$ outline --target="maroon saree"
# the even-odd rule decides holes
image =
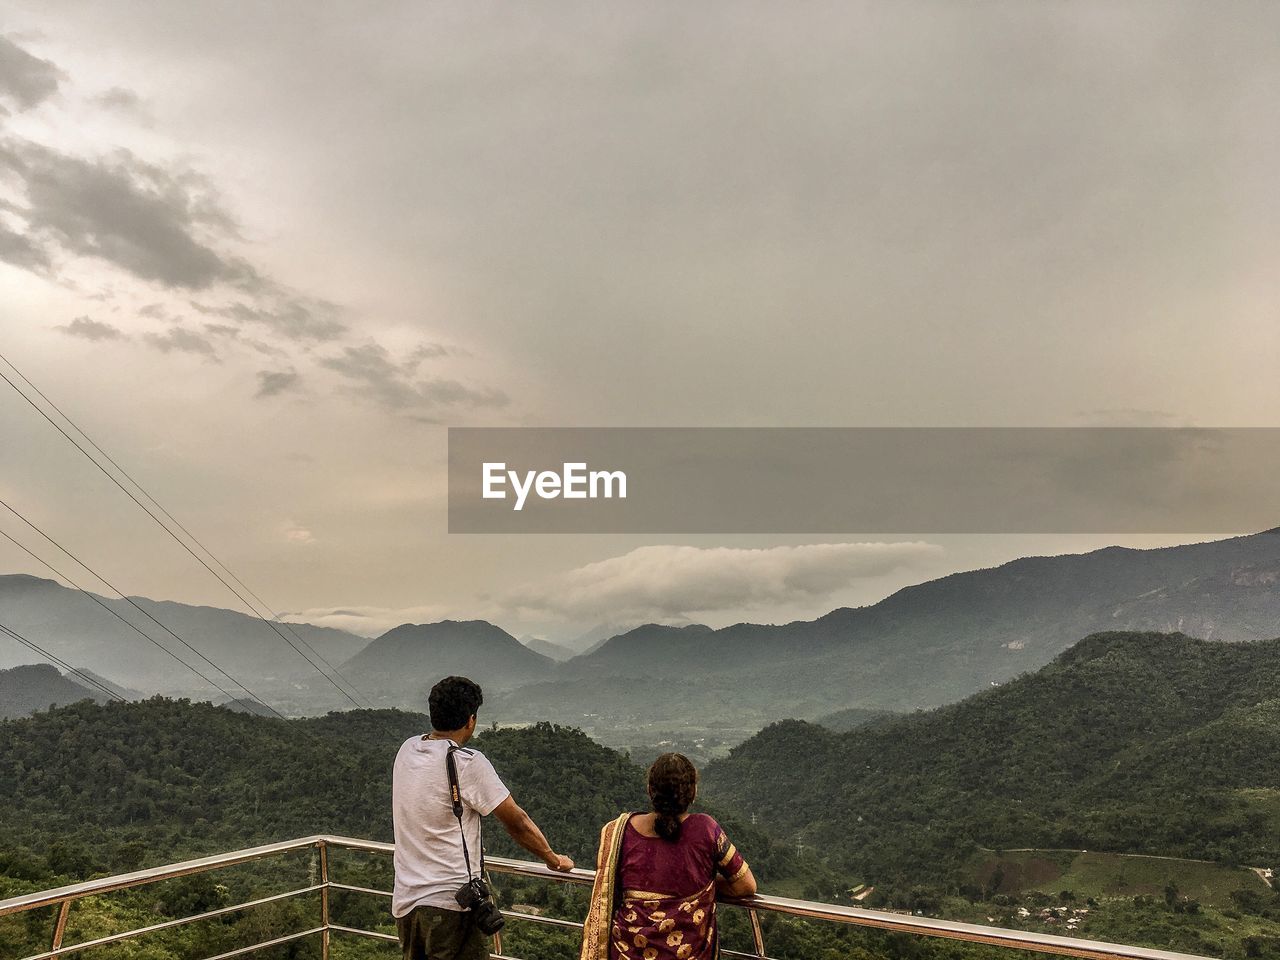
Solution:
[[[714,820],[701,814],[686,818],[679,843],[646,837],[627,827],[632,814],[624,814],[603,827],[597,861],[597,874],[586,924],[580,960],[715,960],[719,955],[715,892],[716,874],[734,879],[746,870],[745,863]]]

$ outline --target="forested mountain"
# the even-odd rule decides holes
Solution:
[[[859,708],[848,708],[820,717],[816,722],[827,729],[837,732],[846,732],[873,723],[901,716],[901,714],[890,711]]]
[[[392,760],[403,741],[431,728],[427,716],[394,710],[362,710],[287,721],[202,704],[156,698],[136,703],[81,703],[0,724],[0,833],[7,839],[0,857],[0,876],[81,877],[93,871],[119,871],[194,855],[324,832],[391,841],[390,798]],[[594,857],[600,826],[622,810],[647,808],[643,771],[626,757],[596,743],[577,730],[544,724],[528,728],[485,730],[471,744],[487,754],[519,802],[536,818],[559,848],[586,864]],[[775,851],[765,835],[747,825],[734,828],[740,842],[777,877],[796,869],[784,844]],[[490,824],[485,840],[492,853],[528,858],[496,824]]]
[[[1165,634],[1109,633],[1087,637],[1037,672],[941,709],[873,723],[844,734],[795,720],[774,724],[707,769],[707,792],[780,832],[820,846],[841,866],[873,882],[955,879],[978,846],[1100,849],[1263,865],[1280,863],[1280,640],[1220,644]]]
[[[671,626],[651,623],[639,626],[622,634],[607,639],[597,647],[573,659],[563,672],[573,676],[609,674],[631,676],[652,672],[661,676],[670,676],[677,673],[672,664],[683,664],[699,646],[699,642],[716,632],[702,624]],[[680,673],[705,672],[700,663],[686,664]]]
[[[110,699],[102,692],[62,674],[55,666],[44,664],[20,666],[6,670],[0,670],[0,720],[26,716],[35,711],[73,703],[85,699],[101,702]]]
[[[466,675],[490,692],[553,675],[556,662],[528,648],[505,631],[485,621],[445,621],[436,623],[396,627],[369,643],[367,647],[340,668],[376,702],[397,705],[412,703],[425,705],[427,692],[435,681],[446,675]]]
[[[0,607],[5,625],[37,642],[67,662],[104,674],[125,686],[146,692],[187,693],[201,697],[219,697],[217,692],[84,595],[49,580],[23,575],[0,576]],[[316,684],[322,695],[327,685],[298,653],[259,618],[227,609],[133,598],[147,613],[252,687],[290,682]],[[299,624],[289,626],[325,659],[338,664],[363,647],[369,641],[344,631]],[[125,601],[102,599],[110,608],[209,674],[211,669]],[[15,643],[0,643],[0,666],[12,666],[29,660],[30,653]],[[291,633],[284,633],[296,645]]]

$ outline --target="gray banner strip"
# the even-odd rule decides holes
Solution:
[[[454,533],[873,534],[908,533],[1248,533],[1280,525],[1280,428],[449,428],[449,532]]]

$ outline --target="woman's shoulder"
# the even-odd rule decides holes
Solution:
[[[691,813],[684,822],[683,828],[688,830],[691,826],[694,831],[713,837],[722,831],[719,824],[711,815],[704,813]]]

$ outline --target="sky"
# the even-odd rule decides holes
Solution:
[[[1269,2],[988,2],[551,4],[45,2],[12,0],[0,25],[0,350],[276,610],[372,635],[399,622],[484,616],[514,632],[571,638],[600,623],[784,621],[875,600],[908,583],[1021,555],[1202,540],[1211,530],[1164,536],[811,537],[451,536],[445,531],[447,426],[1280,426],[1280,230],[1280,6]],[[234,608],[234,599],[0,381],[0,496],[130,593]],[[0,541],[0,571],[48,572]],[[7,514],[0,528],[73,570]]]

